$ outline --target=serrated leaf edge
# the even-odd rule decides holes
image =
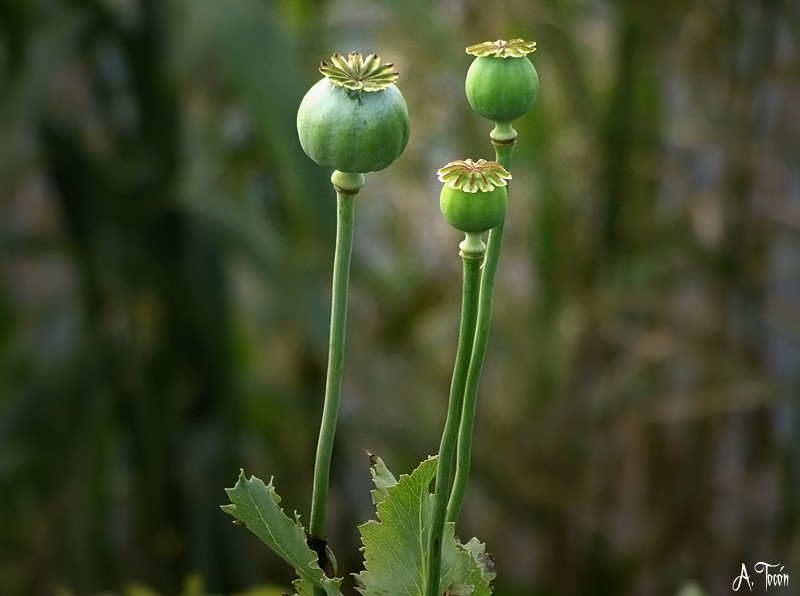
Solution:
[[[384,499],[376,505],[376,514],[379,519],[371,519],[357,527],[364,538],[362,529],[369,527],[379,526],[386,522],[380,516],[391,493],[397,490],[415,474],[420,472],[423,466],[432,466],[431,470],[427,471],[428,475],[433,472],[425,486],[427,492],[430,481],[435,477],[436,467],[433,465],[439,457],[430,455],[426,460],[423,460],[411,474],[401,474],[396,483],[386,489],[387,493]],[[491,594],[491,581],[486,575],[484,570],[469,549],[455,539],[455,524],[449,521],[445,527],[445,538],[454,541],[457,550],[465,559],[473,570],[477,570],[481,578],[485,581],[486,587]],[[357,584],[361,583],[375,572],[367,567],[368,562],[365,557],[364,568],[361,572],[351,574],[355,579]],[[466,583],[458,586],[450,585],[448,589],[455,587],[468,589],[468,594],[474,594],[479,586]],[[355,587],[360,594],[367,594],[364,588]],[[361,553],[366,551],[366,544],[360,548]],[[446,570],[441,577],[444,581],[447,576]],[[428,491],[427,498],[433,498]]]
[[[325,590],[328,595],[340,596],[339,587],[344,578],[328,578],[316,562],[316,553],[306,545],[310,554],[315,560],[307,564],[308,571],[298,569],[290,559],[288,554],[276,538],[272,541],[281,548],[276,549],[273,545],[265,542],[237,513],[237,506],[234,502],[221,506],[221,510],[242,522],[246,527],[296,571],[300,579],[304,579]],[[281,499],[273,486],[274,476],[266,484],[259,478],[252,474],[248,480],[243,469],[240,469],[240,473],[235,486],[231,488],[225,488],[225,492],[232,501],[231,495],[235,493],[237,486],[241,483],[246,489],[248,496],[253,503],[253,509],[257,511],[264,526],[272,535],[272,530],[255,503],[251,487],[260,483],[267,489],[268,494],[284,517],[305,535],[305,529],[300,519],[298,511],[293,511],[294,520],[288,516],[280,505]],[[322,580],[314,577],[317,571],[322,575]]]

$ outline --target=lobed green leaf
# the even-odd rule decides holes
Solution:
[[[293,566],[300,579],[294,584],[301,596],[312,593],[314,587],[323,588],[327,596],[342,596],[339,589],[342,579],[326,577],[319,565],[317,555],[308,545],[305,531],[296,512],[294,520],[289,518],[280,507],[280,497],[273,488],[272,478],[267,486],[257,477],[246,478],[242,469],[234,488],[225,489],[232,504],[221,506],[222,510],[241,522],[286,562]]]
[[[365,596],[424,596],[427,561],[427,542],[433,506],[433,496],[429,491],[429,486],[436,473],[436,457],[425,460],[411,475],[402,475],[397,482],[382,489],[383,498],[377,503],[377,514],[380,521],[372,520],[360,526],[366,569],[356,576],[359,592]],[[439,593],[478,596],[487,596],[491,594],[490,580],[469,550],[455,540],[453,523],[447,523],[443,537],[442,554],[442,570]]]
[[[370,472],[376,488],[371,491],[372,500],[374,505],[376,505],[385,499],[388,488],[395,485],[397,481],[392,473],[388,469],[382,459],[374,454],[367,452],[370,462]]]

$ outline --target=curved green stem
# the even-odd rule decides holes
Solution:
[[[434,492],[434,503],[428,539],[428,564],[426,576],[426,596],[441,596],[439,589],[441,574],[441,552],[454,456],[467,372],[474,337],[481,269],[486,248],[479,234],[467,234],[467,238],[460,245],[463,264],[463,289],[459,338],[450,391],[447,415],[439,449]]]
[[[491,319],[493,289],[500,253],[504,229],[504,222],[489,232],[486,260],[482,272],[475,335],[466,379],[461,417],[459,425],[455,475],[447,509],[447,521],[456,523],[460,512],[466,491],[470,469],[471,447],[477,401],[478,388],[483,364],[487,348]],[[499,122],[491,134],[492,142],[495,147],[496,159],[504,168],[509,169],[516,142],[516,131],[508,124],[503,125]]]
[[[331,179],[337,194],[337,228],[333,272],[330,336],[324,404],[315,461],[309,533],[312,537],[323,538],[325,534],[326,512],[330,466],[340,401],[344,356],[346,317],[350,265],[353,241],[354,207],[355,197],[364,183],[363,175],[335,171]]]

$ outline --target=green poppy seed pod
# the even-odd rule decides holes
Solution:
[[[362,58],[361,54],[353,51],[347,59],[335,53],[330,63],[323,61],[319,69],[325,76],[308,91],[298,109],[297,126],[300,143],[306,154],[319,165],[344,172],[363,173],[381,170],[387,167],[401,155],[409,140],[410,124],[406,102],[394,83],[398,76],[392,64],[381,65],[379,57],[375,54]]]
[[[444,185],[440,194],[440,209],[447,222],[456,229],[466,233],[482,233],[497,227],[504,219],[508,203],[507,182],[512,176],[498,163],[481,159],[476,162],[468,159],[451,162],[437,171],[439,179]]]
[[[468,70],[465,86],[468,101],[473,110],[483,117],[496,122],[509,123],[527,113],[533,105],[538,94],[539,86],[538,74],[526,54],[536,51],[536,43],[515,39],[510,41],[499,40],[475,45],[467,48],[467,53],[476,56]]]

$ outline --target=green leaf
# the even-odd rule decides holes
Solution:
[[[480,542],[475,536],[463,546],[472,555],[483,572],[484,577],[490,582],[494,580],[496,576],[494,559],[492,555],[486,552],[485,544]]]
[[[376,505],[379,521],[371,520],[359,527],[365,555],[365,570],[356,576],[359,592],[365,596],[424,596],[427,559],[426,553],[433,498],[428,488],[436,473],[436,457],[425,460],[411,475],[402,475],[397,483],[384,488],[383,499]],[[442,570],[439,594],[486,596],[491,595],[491,587],[475,557],[462,545],[457,543],[454,537],[454,524],[447,523],[442,548]]]
[[[327,596],[341,596],[339,586],[343,580],[327,578],[317,563],[317,555],[306,543],[306,533],[296,512],[294,520],[290,519],[279,506],[280,498],[273,488],[272,478],[267,486],[254,475],[248,480],[242,470],[235,486],[226,490],[232,504],[221,506],[222,510],[236,518],[295,569],[300,579],[295,586],[302,596],[315,586],[324,589]]]
[[[384,500],[388,488],[396,484],[397,481],[392,473],[388,469],[382,459],[374,454],[367,452],[370,462],[370,472],[376,488],[371,491],[372,500],[374,505],[376,505]]]
[[[295,581],[294,580],[293,585],[296,591],[295,596],[314,596],[314,584],[307,580],[303,579],[299,579]]]

